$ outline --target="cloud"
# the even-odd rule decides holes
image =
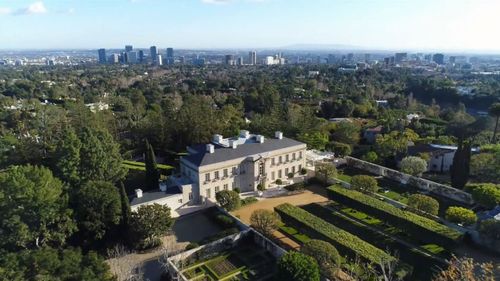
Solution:
[[[0,15],[2,15],[11,14],[12,12],[12,10],[10,8],[0,7]]]

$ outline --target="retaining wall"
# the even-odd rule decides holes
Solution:
[[[470,194],[449,186],[406,174],[399,171],[358,159],[351,157],[345,157],[347,165],[396,181],[401,183],[410,185],[422,190],[447,198],[469,205],[475,204]]]

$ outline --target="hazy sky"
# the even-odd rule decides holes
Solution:
[[[162,48],[170,46],[176,48],[269,48],[300,44],[342,44],[359,46],[372,49],[414,50],[418,49],[441,50],[481,50],[500,51],[500,0],[257,0],[46,0],[42,1],[24,0],[0,0],[0,49],[77,48],[115,48],[130,44],[140,48],[155,45]]]

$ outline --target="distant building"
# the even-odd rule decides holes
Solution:
[[[444,55],[439,53],[435,54],[434,53],[432,60],[436,63],[440,65],[443,65],[444,63]]]
[[[174,49],[172,48],[167,48],[166,53],[166,63],[169,65],[173,65],[175,61],[174,56]]]
[[[347,56],[347,58],[346,58],[348,62],[353,62],[354,60],[354,54],[352,53],[348,53]]]
[[[107,60],[106,54],[106,50],[103,48],[102,48],[98,50],[98,60],[100,64],[106,64]]]
[[[126,45],[125,48],[125,52],[131,52],[133,50],[133,46],[131,45]]]
[[[368,144],[374,144],[376,141],[376,136],[382,133],[383,126],[377,126],[377,127],[366,129],[363,134],[363,138],[365,139]]]
[[[429,154],[428,169],[426,170],[433,172],[438,172],[442,173],[445,172],[449,172],[452,165],[454,156],[457,149],[456,146],[443,145],[433,144],[417,144],[419,145],[409,146],[408,149],[408,155],[413,156],[419,156],[422,154]],[[478,152],[478,148],[472,148],[470,152],[474,153]]]
[[[134,64],[138,63],[139,61],[139,59],[138,52],[134,51],[129,51],[131,52],[127,52],[127,63]]]
[[[237,61],[237,65],[244,65],[244,61],[243,57],[239,57]]]
[[[400,63],[404,61],[406,61],[407,57],[407,53],[396,53],[394,57],[394,62],[396,63]]]
[[[235,65],[235,60],[233,55],[225,55],[225,57],[224,64],[227,65]]]
[[[158,51],[156,46],[151,46],[150,49],[150,59],[152,63],[156,63],[158,58]]]
[[[249,54],[249,64],[252,65],[256,65],[257,63],[257,56],[256,51],[250,51]]]
[[[161,55],[157,55],[156,57],[156,61],[155,64],[159,66],[163,65],[162,55],[161,57]]]
[[[193,61],[193,65],[200,66],[204,66],[205,64],[205,59],[203,58],[194,58]]]
[[[364,55],[365,63],[369,63],[371,60],[371,54],[367,53]]]
[[[331,54],[329,54],[328,57],[328,64],[334,64],[336,63],[336,59],[335,55]]]
[[[275,60],[273,56],[268,56],[264,59],[263,64],[266,65],[273,65],[275,64]]]
[[[116,64],[120,62],[120,58],[119,54],[113,54],[111,55],[110,55],[108,59],[109,63],[114,64]]]
[[[144,62],[145,54],[144,56],[144,51],[142,50],[141,49],[138,53],[138,59],[140,63]]]

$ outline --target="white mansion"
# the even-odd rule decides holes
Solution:
[[[175,210],[187,205],[200,205],[210,201],[214,202],[216,193],[222,190],[232,190],[237,188],[242,192],[256,191],[259,184],[267,188],[272,185],[279,179],[284,182],[288,179],[298,176],[302,169],[306,167],[306,144],[284,137],[281,132],[276,132],[274,138],[266,138],[261,135],[254,135],[246,131],[241,131],[238,137],[224,138],[220,135],[214,135],[211,143],[207,144],[191,146],[187,148],[188,154],[180,159],[180,175],[170,177],[168,187],[164,187],[153,196],[147,195],[154,201],[146,200],[141,194],[132,200],[131,204],[133,209],[143,204],[157,203],[169,205],[170,209]]]

